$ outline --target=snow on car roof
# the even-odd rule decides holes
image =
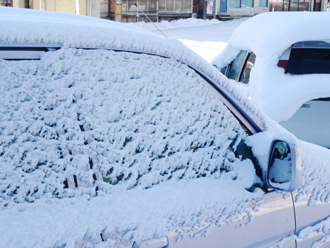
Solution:
[[[330,26],[326,24],[330,22],[330,14],[326,12],[272,12],[261,14],[249,19],[236,28],[223,52],[213,59],[212,64],[217,65],[218,69],[230,63],[238,54],[242,50],[251,51],[256,54],[256,61],[250,75],[249,90],[252,101],[268,116],[277,122],[285,121],[291,118],[298,109],[305,103],[310,100],[330,96],[329,75],[325,74],[293,75],[285,74],[283,69],[277,66],[280,57],[286,49],[296,42],[319,40],[328,40],[330,37]]]
[[[330,14],[326,12],[270,12],[261,14],[249,19],[236,28],[228,42],[232,46],[244,50],[253,51],[256,55],[261,57],[266,56],[275,56],[279,57],[282,53],[294,43],[301,41],[318,40],[330,39],[330,26],[326,24],[330,23]]]

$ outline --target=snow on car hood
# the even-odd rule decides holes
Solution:
[[[271,12],[261,14],[254,17],[241,24],[233,33],[224,51],[211,62],[220,68],[230,63],[241,50],[251,51],[256,54],[256,60],[255,65],[250,75],[250,93],[252,101],[267,115],[277,122],[286,121],[299,109],[301,105],[310,100],[322,97],[330,97],[329,75],[320,74],[304,75],[294,75],[284,74],[284,69],[278,67],[277,65],[279,58],[286,49],[296,42],[315,40],[325,40],[330,38],[330,26],[326,24],[330,22],[330,15],[326,12]]]

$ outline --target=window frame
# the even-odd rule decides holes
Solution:
[[[230,0],[228,5],[230,9],[231,8],[235,8],[233,9],[242,8],[254,8],[254,0],[252,0],[252,5],[250,6],[244,7],[246,6],[242,7],[242,1],[244,0],[237,0],[238,3],[239,1],[239,5],[238,6],[240,7],[234,7],[230,6]],[[268,5],[268,0],[266,0],[267,2]]]

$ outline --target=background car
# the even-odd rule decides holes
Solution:
[[[63,14],[0,8],[1,23],[0,97],[2,101],[0,108],[0,223],[0,247],[141,247],[265,247],[284,244],[288,247],[309,247],[313,244],[327,246],[329,215],[330,186],[328,182],[330,153],[327,149],[300,141],[264,115],[214,68],[176,40],[162,38],[147,32],[109,21]]]
[[[329,14],[301,13],[269,13],[255,17],[238,27],[229,42],[227,48],[211,62],[228,78],[240,83],[238,85],[265,113],[299,138],[326,147],[330,148],[330,131],[328,127],[329,120],[329,99],[330,93],[328,83],[330,79],[330,40],[325,23],[329,20]],[[291,23],[287,29],[287,22]]]

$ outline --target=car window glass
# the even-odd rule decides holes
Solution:
[[[232,62],[229,69],[228,76],[229,79],[232,79],[237,81],[242,67],[244,62],[245,62],[246,57],[247,53],[247,51],[241,51],[238,55]]]
[[[294,74],[306,74],[323,73],[330,74],[330,49],[325,49],[303,48],[293,48],[291,51],[289,62],[288,61],[287,73]]]
[[[7,175],[2,178],[4,183],[11,178],[21,178],[16,185],[9,185],[7,189],[0,192],[1,199],[14,199],[18,202],[32,201],[45,195],[49,197],[72,197],[75,193],[66,190],[63,185],[69,172],[74,174],[92,188],[81,188],[78,194],[91,194],[96,191],[89,169],[99,167],[105,183],[97,186],[106,189],[110,185],[131,189],[136,187],[149,188],[164,181],[208,177],[219,177],[221,172],[230,171],[243,157],[235,153],[238,146],[247,135],[237,120],[220,100],[216,92],[198,75],[184,64],[170,59],[147,55],[120,52],[93,50],[61,49],[54,52],[48,52],[38,61],[0,61],[0,79],[2,83],[0,95],[2,100],[0,130],[4,138],[0,144],[0,163],[6,165]]]
[[[249,53],[248,58],[246,61],[246,62],[242,71],[242,73],[240,77],[239,82],[241,82],[245,84],[249,84],[250,77],[250,73],[253,66],[254,66],[256,57],[254,53]]]

